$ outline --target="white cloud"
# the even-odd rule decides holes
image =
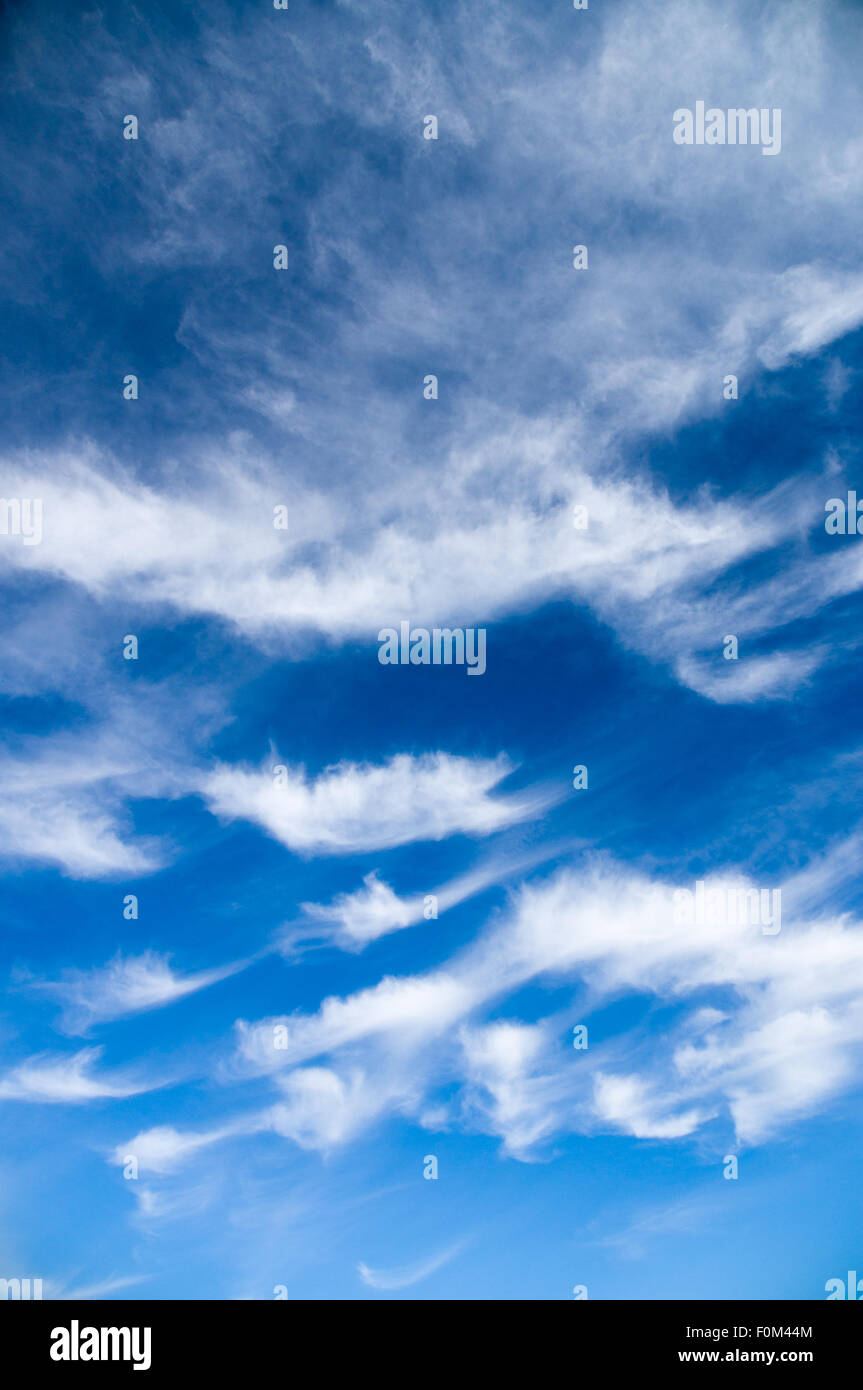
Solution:
[[[105,602],[122,594],[129,600],[223,617],[254,641],[308,652],[313,641],[365,640],[370,662],[377,656],[377,631],[408,616],[415,623],[483,624],[550,598],[568,596],[591,609],[615,630],[622,642],[672,669],[680,679],[714,699],[709,679],[703,687],[698,655],[731,630],[743,638],[769,633],[800,613],[812,613],[863,583],[863,563],[851,554],[808,555],[804,534],[823,523],[823,499],[805,478],[763,498],[715,498],[703,487],[676,503],[647,476],[624,461],[618,446],[597,438],[595,463],[579,422],[524,420],[492,414],[483,433],[450,454],[444,486],[418,477],[409,490],[424,521],[419,530],[390,488],[380,485],[361,500],[362,525],[349,495],[339,493],[325,505],[291,484],[291,532],[273,530],[273,508],[287,493],[269,465],[243,480],[236,464],[218,466],[203,498],[155,496],[132,482],[104,478],[110,462],[91,455],[72,472],[77,483],[53,481],[56,461],[42,459],[39,474],[7,459],[8,488],[44,497],[46,534],[41,546],[3,550],[0,561],[59,573]],[[761,553],[781,562],[777,577],[739,587],[733,571],[740,562]],[[604,391],[626,394],[645,374],[644,364],[623,362],[604,375]],[[774,696],[770,682],[759,689],[741,684],[741,699]],[[588,507],[588,531],[573,528],[572,506]],[[827,648],[809,652],[810,665],[829,656]],[[729,681],[724,698],[736,695]],[[789,551],[789,528],[797,533]],[[83,532],[93,543],[80,547]]]
[[[501,1021],[479,1028],[464,1028],[460,1034],[465,1057],[465,1085],[463,1102],[466,1115],[479,1120],[481,1129],[502,1137],[505,1152],[525,1159],[559,1126],[559,1107],[571,1102],[578,1083],[574,1075],[566,1076],[557,1059],[550,1056],[549,1039],[543,1026]]]
[[[100,755],[98,748],[72,750],[68,738],[42,749],[31,749],[31,758],[4,759],[0,765],[0,832],[4,857],[59,865],[70,876],[83,879],[151,873],[164,862],[164,851],[149,837],[133,841],[123,834],[126,818],[116,782],[130,775],[131,765]]]
[[[307,917],[316,922],[337,925],[336,939],[349,949],[357,949],[387,933],[405,928],[421,920],[423,911],[423,898],[400,899],[387,884],[381,881],[373,871],[363,878],[364,888],[352,893],[338,895],[332,903],[327,905],[305,903],[301,905]]]
[[[384,977],[378,984],[344,999],[333,997],[325,999],[316,1014],[268,1019],[251,1025],[242,1020],[236,1024],[240,1054],[250,1064],[263,1072],[280,1069],[355,1043],[390,1035],[401,1049],[415,1049],[462,1017],[477,1001],[476,989],[467,982],[443,971],[427,975],[400,978]],[[277,1046],[275,1028],[287,1028],[287,1046]]]
[[[293,1070],[277,1082],[284,1099],[269,1111],[270,1125],[275,1132],[294,1141],[301,1147],[325,1152],[351,1140],[384,1112],[396,1110],[411,1096],[411,1083],[393,1084],[392,1078],[376,1069],[369,1073],[354,1068],[344,1076],[326,1067],[307,1067]]]
[[[90,1285],[70,1287],[66,1284],[53,1280],[46,1281],[47,1297],[52,1300],[63,1301],[100,1301],[115,1293],[145,1283],[154,1276],[150,1275],[134,1275],[132,1276],[113,1276]]]
[[[608,1076],[600,1074],[596,1077],[595,1105],[597,1117],[639,1138],[676,1139],[691,1134],[695,1128],[710,1116],[694,1110],[677,1114],[668,1113],[673,1107],[666,1096],[651,1096],[645,1083],[640,1078],[629,1076]]]
[[[63,1003],[62,1025],[67,1033],[85,1033],[93,1025],[165,1006],[231,976],[245,967],[246,961],[186,975],[179,975],[172,969],[166,956],[150,951],[136,957],[117,957],[105,966],[88,971],[70,970],[60,982],[34,982],[33,987],[52,995]]]
[[[793,1120],[811,1113],[855,1078],[863,1042],[863,1001],[856,1000],[852,1007],[818,1005],[765,1016],[754,1011],[739,1029],[717,1029],[699,1046],[686,1044],[675,1053],[675,1068],[691,1087],[695,1083],[706,1087],[716,1080],[728,1099],[739,1141],[750,1146],[762,1142]]]
[[[432,752],[421,756],[398,755],[381,765],[341,763],[310,782],[303,769],[287,769],[283,783],[275,782],[272,766],[256,771],[222,765],[207,777],[202,789],[211,812],[224,819],[242,818],[253,821],[286,846],[297,851],[336,854],[391,847],[420,840],[439,840],[455,834],[488,835],[516,822],[536,816],[552,799],[551,794],[533,790],[499,798],[491,790],[513,770],[507,758],[473,759]]]
[[[66,1056],[43,1054],[35,1056],[16,1066],[0,1078],[0,1100],[14,1100],[38,1103],[79,1104],[94,1100],[123,1098],[154,1089],[165,1082],[150,1082],[130,1074],[117,1072],[94,1074],[93,1070],[102,1053],[102,1048],[88,1048]]]
[[[81,879],[147,875],[163,867],[173,855],[172,845],[151,835],[135,835],[128,804],[131,800],[156,796],[169,799],[191,790],[195,780],[189,771],[186,738],[191,724],[203,737],[220,722],[215,712],[219,702],[209,691],[185,689],[179,701],[175,692],[142,681],[133,695],[117,676],[116,665],[124,666],[118,635],[113,666],[101,650],[90,671],[70,673],[75,701],[89,708],[91,719],[83,728],[63,728],[51,734],[18,738],[0,759],[0,852],[8,859],[58,865],[69,876]],[[50,688],[47,666],[40,674],[38,694]],[[70,623],[62,616],[61,639]],[[66,683],[62,674],[53,687]]]
[[[197,1152],[238,1134],[250,1134],[266,1127],[266,1119],[258,1116],[252,1116],[205,1132],[181,1132],[170,1126],[159,1126],[140,1132],[126,1143],[116,1146],[110,1160],[118,1166],[126,1166],[130,1156],[138,1160],[139,1171],[145,1174],[166,1174]]]
[[[807,904],[806,886],[799,881],[781,921],[774,914],[767,933],[745,920],[678,921],[674,892],[689,885],[658,881],[600,856],[583,856],[579,863],[517,890],[509,910],[482,936],[449,961],[446,970],[382,981],[343,999],[327,998],[316,1013],[238,1024],[238,1063],[242,1070],[294,1077],[297,1064],[315,1058],[332,1059],[302,1082],[288,1082],[297,1118],[284,1131],[328,1147],[397,1108],[447,1124],[458,1118],[500,1136],[507,1151],[525,1159],[563,1129],[615,1128],[637,1136],[672,1139],[692,1134],[713,1115],[731,1116],[741,1143],[754,1142],[825,1103],[848,1083],[863,1045],[863,926],[848,918],[794,918],[794,903]],[[532,982],[570,982],[578,989],[577,1022],[610,999],[648,993],[672,1006],[720,988],[724,1009],[703,1006],[649,1040],[626,1033],[578,1054],[568,1044],[573,1012],[529,1026],[515,1019],[488,1024],[472,1021],[491,1004]],[[754,886],[741,874],[705,875],[706,893],[715,888],[723,898]],[[459,1103],[441,1107],[434,1099],[437,1089],[456,1080],[462,1087]],[[275,1046],[276,1027],[287,1029],[287,1047]],[[368,1093],[372,1075],[381,1081],[376,1099]],[[640,1060],[636,1071],[624,1060],[634,1052]]]
[[[759,348],[758,355],[765,365],[772,369],[784,366],[791,357],[809,355],[859,327],[863,319],[863,273],[829,274],[816,265],[793,267],[782,277],[788,294],[779,293],[779,303],[791,303],[780,325]]]
[[[766,698],[792,698],[825,658],[826,652],[822,649],[775,653],[768,656],[745,657],[734,661],[727,661],[722,657],[717,642],[717,654],[712,665],[692,660],[678,661],[677,673],[683,682],[717,703],[747,703]]]
[[[739,373],[743,399],[785,364],[837,341],[863,320],[861,275],[841,266],[860,224],[859,46],[846,26],[832,35],[818,6],[668,3],[648,26],[636,5],[609,6],[584,53],[546,40],[540,15],[494,16],[478,32],[469,11],[457,7],[418,44],[404,6],[354,3],[357,16],[373,16],[376,35],[350,55],[367,68],[328,67],[343,117],[367,129],[405,129],[405,176],[430,154],[417,135],[417,91],[441,96],[444,131],[465,158],[481,148],[485,174],[476,197],[418,206],[400,229],[412,256],[388,255],[385,205],[362,214],[354,160],[332,172],[309,214],[301,282],[313,300],[334,263],[351,312],[328,318],[317,354],[310,334],[289,357],[282,301],[242,289],[251,250],[238,211],[268,183],[277,56],[245,34],[233,51],[205,27],[201,42],[222,76],[220,101],[180,53],[165,54],[166,88],[186,93],[182,117],[149,122],[155,159],[133,228],[139,266],[242,265],[231,300],[196,274],[177,334],[209,392],[187,455],[125,469],[107,452],[79,446],[5,459],[8,492],[44,495],[46,532],[40,547],[3,547],[2,562],[109,604],[169,605],[177,614],[214,614],[281,655],[351,638],[374,647],[378,627],[401,618],[487,621],[566,595],[687,686],[720,703],[784,698],[830,660],[829,639],[800,652],[770,651],[768,637],[862,585],[863,556],[849,547],[818,554],[807,539],[824,521],[816,484],[803,475],[767,494],[721,497],[698,483],[672,497],[639,462],[651,437],[718,414],[724,373]],[[290,1047],[273,1058],[271,1021],[240,1028],[242,1060],[265,1071],[324,1056],[330,1065],[280,1075],[283,1128],[305,1143],[335,1143],[371,1120],[367,1079],[389,1063],[382,1108],[457,1077],[473,1092],[473,1112],[522,1153],[555,1131],[569,1083],[555,1057],[551,1023],[483,1035],[473,1016],[528,981],[568,981],[593,1004],[634,991],[679,1004],[715,987],[732,1001],[694,1040],[673,1027],[633,1069],[625,1041],[603,1061],[593,1113],[572,1120],[669,1135],[690,1117],[730,1107],[742,1136],[768,1133],[800,1106],[817,1106],[845,1084],[858,1044],[859,922],[818,918],[817,902],[772,939],[728,928],[678,929],[669,918],[669,886],[615,865],[581,864],[519,894],[509,912],[481,942],[427,977],[386,981],[287,1021]],[[216,814],[248,819],[300,852],[349,852],[459,833],[486,834],[530,812],[519,795],[497,799],[479,763],[426,765],[416,758],[375,769],[345,765],[312,781],[295,769],[283,790],[244,768],[218,768],[204,788]],[[112,790],[55,792],[47,783],[0,810],[14,850],[86,874],[145,871],[159,853],[126,843]],[[750,101],[755,90],[766,105],[786,103],[785,148],[775,161],[750,150],[678,150],[670,140],[673,108],[701,94],[724,105]],[[383,361],[442,360],[474,365],[468,405],[449,392],[452,433],[412,430],[411,405],[374,389]],[[417,905],[377,879],[310,915],[336,926],[340,944],[363,942],[414,919]],[[558,208],[573,204],[591,208],[591,272],[575,278]],[[282,437],[270,453],[225,418],[249,406]],[[97,240],[97,267],[127,274],[129,232]],[[334,93],[317,75],[296,110],[311,127]],[[115,77],[88,103],[84,119],[100,133],[117,93]],[[545,383],[564,381],[572,404],[543,413]],[[740,636],[741,662],[721,664],[723,633]],[[504,383],[508,410],[482,399],[481,382]],[[69,196],[70,174],[50,152],[46,173]],[[272,505],[288,500],[291,531],[273,532]],[[848,114],[825,138],[825,97]],[[589,505],[590,530],[573,531],[572,504]],[[534,190],[556,193],[539,220]],[[811,1065],[800,1066],[799,1031],[811,1047]],[[238,147],[212,133],[240,131]],[[209,388],[220,380],[226,414]]]
[[[357,1270],[363,1282],[369,1287],[381,1290],[396,1290],[415,1285],[447,1264],[460,1253],[464,1247],[465,1241],[459,1241],[432,1256],[405,1267],[390,1270],[382,1269],[372,1269],[361,1261],[357,1266]]]
[[[292,927],[284,933],[280,945],[288,955],[304,940],[313,935],[317,938],[330,938],[344,950],[356,951],[382,936],[434,918],[427,915],[429,893],[401,898],[373,871],[364,876],[362,889],[339,895],[329,904],[302,903],[301,907],[309,922],[321,925]],[[495,858],[429,892],[436,901],[438,914],[444,912],[493,886],[501,884],[543,861],[560,853],[563,847],[560,843],[548,843],[527,854],[513,851]]]
[[[482,191],[430,207],[421,198],[403,230],[415,254],[391,256],[354,161],[347,161],[309,201],[300,283],[313,292],[329,287],[334,263],[352,312],[328,316],[313,361],[306,343],[286,353],[280,302],[250,289],[244,272],[230,297],[193,277],[177,336],[210,380],[223,382],[224,414],[197,396],[197,435],[181,465],[146,471],[147,482],[90,443],[4,458],[9,491],[44,497],[46,532],[41,546],[4,548],[0,561],[62,579],[107,602],[118,598],[220,616],[257,642],[309,648],[311,641],[373,640],[380,627],[401,618],[488,621],[564,594],[594,610],[629,646],[664,664],[708,698],[754,700],[783,694],[777,668],[715,684],[698,657],[718,636],[713,614],[735,595],[735,564],[768,552],[782,572],[779,586],[752,580],[747,608],[760,634],[782,626],[804,540],[786,553],[789,517],[763,498],[718,498],[697,487],[672,501],[633,457],[645,434],[717,415],[724,374],[738,373],[745,393],[767,372],[838,340],[863,322],[863,277],[841,263],[860,221],[857,52],[809,7],[793,5],[793,24],[741,4],[693,8],[677,0],[646,30],[628,3],[606,16],[590,50],[576,56],[530,14],[475,30],[467,11],[453,11],[442,29],[385,4],[386,25],[357,5],[372,27],[346,56],[332,34],[319,32],[338,92],[308,75],[303,117],[311,127],[334,100],[348,122],[399,139],[407,187],[432,153],[416,134],[418,90],[439,104],[445,140],[484,154]],[[94,270],[111,283],[133,256],[139,264],[172,268],[216,262],[244,270],[261,250],[252,233],[235,234],[252,191],[276,187],[265,134],[277,116],[273,51],[251,31],[228,53],[217,25],[198,36],[222,76],[217,100],[201,65],[162,51],[165,86],[186,93],[181,117],[152,111],[147,138],[156,157],[134,227],[97,240]],[[410,402],[382,395],[377,364],[407,354],[446,362],[454,341],[479,382],[506,378],[512,409],[498,409],[476,389],[456,405],[456,446],[444,438],[417,449]],[[794,93],[780,159],[763,160],[755,150],[682,150],[671,142],[672,111],[696,90],[721,103],[747,102],[756,88],[768,105]],[[573,188],[591,209],[599,265],[580,277],[570,267],[570,238],[555,213],[539,221],[530,189]],[[50,145],[26,189],[42,207],[46,190],[75,204],[73,167]],[[835,595],[836,557],[809,557],[805,602],[813,612]],[[235,423],[236,406],[270,422],[291,448],[265,447]],[[101,136],[117,96],[112,76],[86,106],[86,123]],[[566,409],[537,410],[538,385],[565,378],[574,384]],[[824,141],[824,94],[849,113]],[[590,503],[590,532],[572,532],[571,505]],[[290,501],[290,531],[273,531],[272,507]],[[78,100],[57,68],[55,109]],[[515,292],[500,293],[506,258],[516,258]],[[848,588],[860,587],[859,565],[842,558]],[[533,350],[518,356],[504,350],[519,335]],[[107,70],[116,56],[111,37],[101,35]],[[141,100],[154,100],[156,76],[141,85]],[[709,233],[730,226],[730,243]]]

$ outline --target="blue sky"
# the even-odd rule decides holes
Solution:
[[[761,1298],[815,1298],[862,1259],[858,1189],[863,1003],[861,616],[863,541],[825,532],[825,504],[863,486],[858,436],[862,354],[860,6],[840,3],[522,3],[255,2],[75,8],[32,0],[2,13],[2,497],[42,501],[41,539],[3,533],[0,796],[3,1003],[0,1007],[0,1277],[43,1278],[46,1297],[272,1299],[510,1298]],[[401,623],[487,630],[487,668],[381,665],[377,633]],[[706,105],[782,109],[782,150],[674,144],[673,112]],[[681,922],[673,896],[701,881],[718,893],[781,891],[781,931],[739,921]]]

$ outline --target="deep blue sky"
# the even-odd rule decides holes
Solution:
[[[357,0],[87,8],[29,0],[0,16],[2,497],[42,500],[40,543],[0,533],[2,982],[0,1013],[0,1277],[43,1278],[47,1297],[253,1298],[437,1298],[637,1298],[823,1298],[826,1281],[860,1265],[859,1169],[863,1027],[861,598],[863,537],[825,533],[825,503],[863,486],[859,442],[862,358],[860,7],[841,3],[666,3],[442,4]],[[487,671],[380,665],[377,632],[401,622],[487,629]],[[782,108],[782,149],[675,146],[672,114],[696,104]],[[782,891],[782,930],[676,922],[673,893],[698,881]],[[572,790],[573,765],[588,765],[589,789]],[[139,400],[122,399],[126,374],[139,377]],[[739,399],[722,400],[725,375],[738,376]],[[590,268],[573,270],[572,247],[584,243]]]

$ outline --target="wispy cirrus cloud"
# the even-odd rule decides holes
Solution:
[[[61,1104],[80,1104],[101,1100],[122,1099],[156,1089],[167,1084],[164,1080],[148,1080],[135,1071],[96,1072],[95,1068],[103,1052],[103,1048],[86,1048],[70,1055],[46,1054],[36,1055],[17,1065],[0,1077],[0,1099],[38,1103]]]
[[[100,1301],[146,1282],[154,1276],[145,1274],[138,1275],[112,1276],[92,1284],[82,1285],[73,1284],[69,1281],[61,1281],[50,1279],[46,1282],[46,1295],[49,1299],[59,1301]]]
[[[86,971],[68,970],[60,981],[30,981],[29,986],[60,1001],[63,1006],[61,1026],[68,1034],[86,1034],[93,1026],[166,1006],[230,977],[246,967],[248,961],[235,962],[225,966],[183,975],[174,971],[165,955],[150,951],[136,957],[118,956],[105,966]]]
[[[463,875],[420,895],[400,898],[374,870],[364,876],[362,889],[339,895],[328,904],[301,903],[306,922],[292,925],[280,936],[279,945],[289,955],[306,939],[331,940],[343,950],[358,951],[387,934],[404,929],[425,920],[435,920],[438,915],[496,885],[502,885],[540,863],[561,853],[564,847],[561,843],[549,842],[528,853],[517,851],[497,855]]]
[[[65,749],[57,746],[32,750],[35,756],[3,760],[0,800],[0,852],[6,859],[59,865],[70,876],[86,879],[153,872],[165,862],[165,849],[152,837],[132,836],[120,783],[133,773],[133,764],[101,754],[98,749],[74,751],[65,740]]]
[[[463,834],[483,836],[537,815],[560,794],[549,789],[494,795],[492,790],[515,769],[504,755],[494,759],[471,759],[438,752],[418,756],[398,755],[379,765],[342,763],[311,780],[302,768],[291,768],[272,760],[284,773],[275,777],[273,765],[259,771],[222,765],[206,778],[202,790],[210,810],[222,819],[250,819],[289,848],[301,853],[346,854]]]
[[[374,1289],[387,1291],[410,1287],[422,1281],[452,1261],[464,1249],[465,1241],[459,1241],[431,1256],[404,1267],[396,1269],[373,1269],[361,1261],[357,1266],[357,1271],[363,1283]]]
[[[730,1116],[741,1143],[756,1143],[840,1092],[852,1080],[854,1060],[863,1045],[863,927],[847,917],[789,918],[768,934],[746,920],[678,921],[674,886],[599,856],[518,889],[504,918],[439,969],[422,975],[388,979],[345,998],[328,998],[316,1013],[237,1024],[238,1063],[260,1074],[302,1076],[291,1069],[320,1057],[337,1060],[315,1088],[319,1133],[324,1134],[330,1105],[342,1112],[350,1093],[352,1113],[369,1123],[390,1108],[409,1107],[419,1114],[440,1083],[461,1077],[465,1118],[502,1136],[509,1151],[524,1156],[567,1124],[589,1132],[599,1128],[667,1139],[686,1137],[719,1112]],[[697,1010],[671,1029],[635,1070],[626,1064],[625,1037],[574,1059],[554,1018],[525,1026],[518,1018],[480,1027],[482,1011],[533,981],[576,981],[580,987],[579,1020],[612,998],[649,993],[672,1006],[697,997],[707,988],[731,991],[723,1010]],[[752,886],[744,875],[717,874],[705,878],[705,889],[727,896]],[[377,1094],[362,1098],[365,1076],[384,1078]],[[349,1093],[337,1070],[354,1069]],[[335,1126],[323,1146],[338,1138]]]
[[[166,1174],[199,1152],[217,1143],[239,1135],[249,1135],[267,1127],[266,1119],[250,1116],[200,1132],[180,1132],[168,1125],[154,1127],[139,1133],[114,1149],[109,1156],[111,1162],[119,1166],[126,1164],[130,1155],[137,1160],[140,1171],[146,1174]]]

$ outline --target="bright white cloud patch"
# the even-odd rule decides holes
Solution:
[[[77,1104],[104,1099],[117,1099],[139,1094],[164,1083],[146,1081],[139,1077],[119,1071],[96,1073],[95,1067],[102,1053],[102,1048],[88,1048],[67,1056],[36,1055],[0,1076],[0,1100],[15,1100],[39,1103]]]
[[[388,847],[424,840],[439,840],[455,834],[488,835],[518,821],[533,817],[551,799],[548,793],[528,792],[497,796],[492,791],[513,769],[507,759],[468,759],[435,752],[418,757],[399,754],[380,766],[343,763],[310,780],[303,769],[284,767],[284,774],[274,776],[272,767],[257,772],[222,765],[205,780],[203,791],[212,813],[226,820],[240,818],[253,821],[286,846],[302,853],[340,854]]]
[[[356,949],[386,933],[408,927],[422,918],[423,899],[401,900],[387,884],[382,882],[373,871],[364,877],[364,888],[353,893],[340,895],[330,905],[302,904],[305,914],[315,922],[338,925],[338,940]]]
[[[694,1110],[679,1114],[668,1113],[670,1108],[666,1097],[653,1097],[649,1095],[645,1083],[633,1077],[607,1076],[599,1074],[596,1078],[595,1103],[597,1116],[602,1121],[618,1127],[637,1138],[676,1139],[689,1135],[707,1116]]]

